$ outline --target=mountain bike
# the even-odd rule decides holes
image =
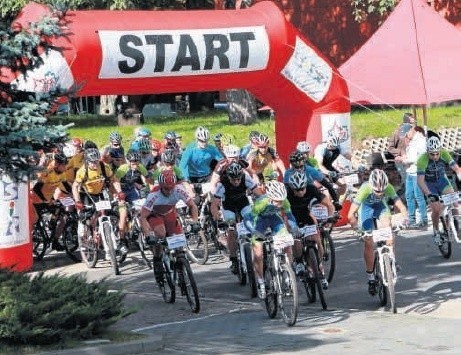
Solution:
[[[312,303],[316,301],[316,295],[318,292],[319,299],[323,309],[327,310],[327,305],[323,287],[321,281],[322,273],[320,267],[321,261],[319,257],[318,246],[315,239],[318,232],[316,225],[307,225],[300,228],[299,233],[300,236],[296,239],[300,239],[302,243],[303,259],[302,257],[306,272],[301,276],[307,296],[309,302]]]
[[[294,242],[292,235],[288,233],[282,233],[272,234],[272,233],[265,236],[261,236],[263,239],[263,269],[266,293],[265,304],[266,310],[270,318],[274,318],[279,310],[285,323],[289,326],[293,326],[296,323],[298,310],[298,295],[296,278],[289,261],[288,257],[284,251],[284,248],[292,246]]]
[[[257,295],[257,289],[256,278],[253,266],[252,256],[251,233],[245,226],[244,222],[238,222],[235,227],[230,225],[229,228],[235,228],[237,232],[238,244],[237,253],[238,273],[237,275],[242,286],[248,284],[250,287],[250,293],[252,298],[255,298]]]
[[[386,243],[393,240],[397,230],[393,230],[392,227],[386,227],[373,230],[372,232],[360,232],[359,240],[363,240],[371,237],[376,244],[374,255],[373,272],[377,285],[377,292],[380,306],[385,306],[390,302],[390,308],[393,313],[397,313],[395,286],[397,281],[397,277],[395,257],[393,247],[387,245]]]
[[[142,199],[135,200],[127,204],[128,212],[127,221],[126,236],[127,240],[136,244],[141,254],[143,260],[148,268],[152,269],[152,265],[151,261],[153,257],[151,247],[147,245],[145,235],[141,227],[140,219],[139,218],[141,209],[145,202],[145,198],[140,198]],[[124,259],[119,261],[122,262],[125,260]]]
[[[38,221],[34,224],[32,232],[33,252],[35,260],[41,260],[49,248],[59,251],[65,251],[68,256],[75,262],[81,261],[74,253],[79,246],[77,234],[77,215],[74,208],[75,204],[73,198],[67,197],[51,203],[34,204],[38,217]]]
[[[187,240],[185,234],[177,234],[161,239],[155,239],[153,245],[158,244],[163,246],[162,258],[163,266],[163,275],[161,279],[157,280],[157,284],[162,294],[163,299],[167,303],[174,303],[176,299],[176,285],[178,286],[183,296],[185,296],[193,313],[198,313],[200,310],[200,302],[196,282],[189,262],[186,256]]]
[[[440,242],[438,248],[443,257],[446,259],[450,258],[452,253],[452,241],[455,241],[457,243],[461,243],[461,239],[459,237],[459,223],[458,219],[454,218],[453,213],[453,204],[459,201],[459,196],[458,192],[454,192],[440,196],[440,201],[444,206],[443,210],[440,216],[440,223],[441,227],[440,236]]]

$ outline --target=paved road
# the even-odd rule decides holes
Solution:
[[[146,338],[139,342],[107,347],[80,349],[76,353],[101,354],[168,353],[232,354],[243,353],[306,353],[314,349],[317,354],[328,354],[341,352],[345,354],[385,353],[408,354],[460,354],[461,339],[458,335],[461,324],[461,276],[458,270],[461,262],[461,247],[455,244],[451,260],[444,260],[432,244],[429,231],[406,231],[397,242],[397,256],[401,269],[397,286],[398,314],[394,315],[377,306],[377,299],[368,295],[362,257],[362,244],[351,237],[351,231],[341,227],[334,235],[337,248],[337,271],[327,293],[328,311],[323,311],[318,303],[308,304],[304,291],[300,286],[300,310],[296,326],[289,328],[285,326],[280,318],[269,319],[261,302],[250,298],[249,288],[238,285],[236,277],[230,274],[227,260],[219,256],[214,256],[208,265],[193,265],[201,298],[201,310],[199,314],[192,314],[184,297],[179,296],[175,304],[164,304],[154,281],[152,271],[147,270],[138,253],[133,251],[124,265],[120,276],[110,276],[110,268],[107,262],[98,263],[95,269],[89,270],[82,264],[73,264],[62,255],[48,255],[34,270],[45,269],[47,273],[66,273],[87,272],[88,280],[96,280],[108,276],[110,281],[114,281],[114,288],[121,289],[126,293],[126,306],[140,309],[137,313],[118,322],[113,328],[145,334]]]

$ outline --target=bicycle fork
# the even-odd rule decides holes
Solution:
[[[110,237],[112,241],[115,250],[116,247],[117,249],[117,242],[113,227],[112,226],[109,216],[103,216],[99,217],[99,225],[98,232],[101,237],[102,241],[103,241],[104,251],[107,252],[109,251],[109,248],[104,231],[104,224],[108,224],[110,228]]]

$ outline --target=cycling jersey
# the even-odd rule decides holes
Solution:
[[[224,158],[215,146],[207,145],[203,148],[198,148],[196,141],[187,146],[181,158],[179,166],[184,175],[185,180],[190,180],[191,177],[195,178],[208,177],[211,173],[210,162],[211,164],[213,160],[218,161]]]
[[[66,173],[67,175],[67,180],[70,184],[71,183],[75,180],[75,176],[78,169],[83,165],[84,165],[84,151],[81,151],[76,154],[68,161]]]
[[[417,176],[425,176],[425,183],[436,183],[443,180],[448,180],[445,170],[447,166],[451,168],[456,165],[456,163],[453,158],[447,150],[440,150],[440,158],[436,161],[431,159],[428,153],[422,154],[418,159],[416,164],[417,168]]]
[[[257,174],[261,174],[265,169],[267,167],[274,162],[279,159],[278,154],[274,148],[268,147],[265,153],[261,153],[259,149],[255,149],[251,151],[248,155],[247,159],[249,163],[249,167]]]
[[[65,171],[61,173],[57,173],[53,168],[47,170],[38,174],[38,180],[32,189],[37,196],[44,202],[50,202],[52,199],[55,191],[58,188],[67,193],[71,191],[70,185],[67,181],[67,175]]]
[[[321,198],[320,200],[315,196],[311,195],[306,189],[306,193],[301,197],[296,196],[293,192],[291,188],[287,188],[287,198],[290,203],[291,209],[296,221],[299,226],[309,225],[313,225],[314,221],[310,215],[309,205],[311,201],[315,198],[319,201],[324,197],[316,188],[317,193],[319,194]]]
[[[154,215],[163,216],[175,210],[176,203],[181,200],[187,204],[191,199],[187,192],[183,186],[177,183],[169,196],[166,196],[162,193],[160,188],[149,194],[146,199],[145,203],[143,207],[149,211]]]
[[[122,191],[126,194],[126,198],[125,198],[127,202],[132,202],[132,201],[140,198],[139,194],[137,193],[136,184],[140,185],[144,185],[143,176],[147,178],[148,174],[147,169],[143,165],[139,164],[135,170],[131,169],[130,163],[121,165],[116,171],[115,175],[120,182]]]
[[[399,198],[394,188],[390,183],[385,188],[382,195],[376,195],[373,190],[369,182],[364,182],[361,186],[357,192],[356,196],[352,202],[357,205],[374,205],[382,203],[386,205],[389,199],[395,201]]]
[[[263,235],[269,227],[275,234],[285,227],[284,215],[287,218],[289,223],[296,226],[296,220],[291,211],[291,207],[289,201],[285,198],[280,208],[272,204],[270,200],[267,196],[262,196],[254,201],[252,209],[252,216],[254,229]]]
[[[96,195],[101,193],[105,186],[107,178],[110,178],[114,175],[112,170],[109,165],[104,163],[100,162],[95,170],[91,169],[85,165],[84,165],[77,170],[75,181],[82,184],[84,188],[89,194]],[[102,163],[104,167],[105,175],[102,171]]]
[[[231,184],[227,176],[228,175],[223,176],[217,186],[214,196],[222,200],[223,209],[228,210],[235,212],[240,212],[244,207],[249,205],[249,201],[247,195],[247,190],[253,191],[257,186],[256,182],[252,179],[248,173],[244,173],[241,180],[238,186]]]

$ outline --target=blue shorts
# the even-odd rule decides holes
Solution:
[[[391,214],[389,207],[385,203],[382,202],[371,205],[367,204],[362,204],[358,210],[358,214],[359,228],[365,231],[371,231],[375,229],[373,221],[374,219],[379,220],[383,216],[387,215],[390,216]]]

